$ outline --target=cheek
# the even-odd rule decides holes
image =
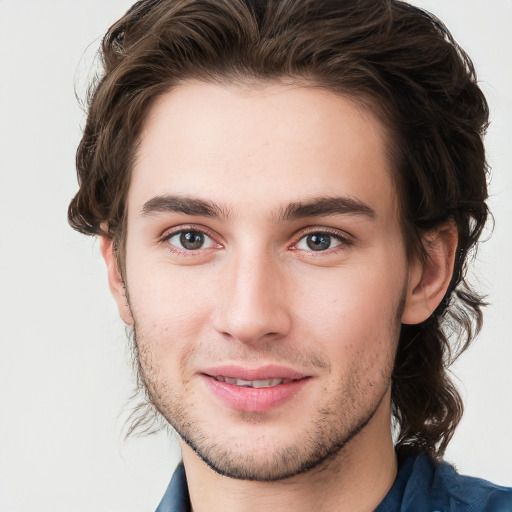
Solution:
[[[202,284],[202,279],[187,272],[165,265],[148,265],[130,269],[128,287],[131,311],[140,335],[138,341],[151,344],[151,349],[164,358],[171,357],[176,358],[176,351],[182,352],[190,343],[198,339],[202,331],[208,323],[212,301]]]
[[[400,322],[398,313],[406,280],[405,271],[393,271],[394,267],[404,269],[398,264],[377,264],[374,259],[372,264],[349,268],[338,268],[320,278],[303,279],[295,295],[296,299],[293,303],[296,321],[302,324],[302,329],[309,331],[311,336],[327,351],[337,350],[339,358],[346,352],[373,351],[379,345],[379,351],[390,352],[389,347],[396,344]]]
[[[389,384],[393,367],[400,326],[397,316],[398,298],[392,300],[386,286],[375,286],[375,280],[359,279],[355,281],[347,279],[333,280],[325,290],[325,296],[335,297],[328,300],[317,295],[310,301],[308,309],[304,309],[300,330],[310,340],[314,340],[315,346],[331,364],[331,378],[325,381],[324,393],[328,396],[342,396],[350,390],[352,396],[380,397],[383,391]],[[371,291],[361,291],[361,287],[371,286]]]
[[[303,283],[300,291],[296,295],[300,298],[294,302],[302,311],[311,311],[313,318],[326,319],[323,325],[328,325],[336,318],[347,327],[351,325],[361,325],[367,328],[383,319],[392,317],[401,296],[402,286],[397,286],[397,282],[391,282],[387,279],[380,279],[370,273],[358,273],[354,275],[349,272],[340,272],[339,275],[330,275],[321,285],[317,282],[314,286],[308,286],[307,282]],[[399,285],[403,284],[400,279]]]

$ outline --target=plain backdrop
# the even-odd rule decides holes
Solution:
[[[83,97],[101,35],[132,3],[125,0],[0,0],[0,512],[151,511],[158,505],[179,456],[177,444],[163,435],[123,441],[123,419],[129,411],[127,400],[134,386],[124,329],[109,293],[104,266],[95,241],[72,232],[66,221],[67,204],[77,188],[74,167],[74,156],[84,118],[74,91]],[[512,310],[512,172],[512,105],[511,100],[512,0],[426,0],[418,3],[439,15],[473,58],[490,105],[492,121],[487,140],[489,160],[493,171],[490,202],[496,221],[493,237],[481,247],[476,268],[480,290],[490,295],[484,330],[476,342],[453,368],[466,402],[466,414],[446,455],[461,471],[512,486],[512,418],[510,398],[512,387],[512,345],[509,333]]]

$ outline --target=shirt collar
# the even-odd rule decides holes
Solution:
[[[159,505],[156,510],[156,512],[191,512],[191,507],[184,467],[182,461],[177,467],[166,491]]]

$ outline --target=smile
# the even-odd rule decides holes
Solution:
[[[238,366],[227,366],[205,369],[201,374],[201,378],[210,395],[219,403],[233,410],[258,413],[266,412],[293,401],[296,395],[302,391],[307,384],[313,380],[311,376],[303,374],[283,366],[268,365],[255,369]]]
[[[292,381],[292,379],[282,379],[278,378],[272,379],[246,380],[221,376],[215,376],[214,379],[220,382],[224,382],[230,384],[242,387],[257,388],[266,388],[275,386],[287,383]]]

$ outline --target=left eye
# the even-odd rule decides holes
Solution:
[[[173,234],[168,239],[169,244],[181,250],[191,251],[213,247],[214,243],[213,240],[203,232],[195,230],[183,230]]]
[[[311,233],[301,238],[297,244],[297,248],[301,250],[316,251],[316,252],[323,251],[327,250],[340,245],[342,242],[340,238],[330,234],[326,233],[317,232],[315,233]]]

